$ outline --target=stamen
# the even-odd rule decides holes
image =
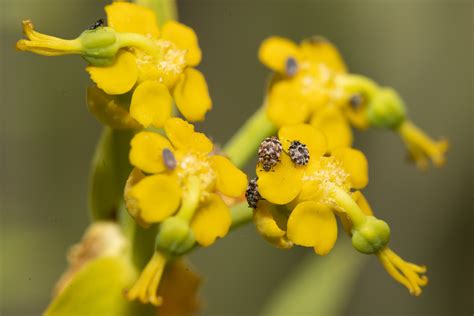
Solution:
[[[428,284],[428,280],[427,276],[423,275],[427,270],[425,266],[420,266],[403,260],[390,249],[388,248],[383,248],[377,255],[382,264],[388,273],[397,281],[406,287],[412,295],[419,296],[422,292],[421,286],[422,287]]]
[[[298,69],[298,65],[296,59],[292,57],[288,57],[290,58],[287,58],[285,67],[286,75],[289,76],[293,76],[297,73]]]
[[[126,294],[127,300],[133,300],[138,299],[144,304],[150,303],[156,306],[162,305],[162,299],[157,293],[158,288],[166,263],[167,259],[163,255],[158,252],[154,252],[153,256],[144,269],[141,274],[139,278],[130,290]]]
[[[162,152],[162,155],[164,163],[167,169],[171,171],[175,169],[177,164],[176,159],[174,155],[169,148],[165,148]]]

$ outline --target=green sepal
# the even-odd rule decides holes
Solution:
[[[89,206],[93,220],[113,220],[116,218],[119,205],[123,199],[123,192],[127,177],[131,170],[128,158],[130,146],[130,142],[134,132],[127,130],[118,130],[105,127],[97,145],[92,164],[90,179]]]
[[[368,106],[367,111],[368,119],[371,125],[378,127],[395,129],[406,119],[406,109],[403,101],[396,91],[390,88],[382,88],[375,93]]]
[[[120,316],[143,315],[155,315],[154,308],[127,301],[124,296],[124,291],[131,286],[137,276],[137,273],[130,261],[123,257],[103,257],[90,262],[80,270],[62,292],[54,298],[44,314],[46,316]]]
[[[187,222],[181,218],[177,217],[170,217],[160,224],[159,231],[157,235],[155,244],[156,250],[175,256],[179,256],[184,254],[190,250],[195,244],[195,239],[194,235]]]
[[[360,252],[366,254],[373,254],[377,252],[383,248],[388,244],[390,237],[390,228],[387,223],[372,216],[367,216],[367,217],[363,224],[354,227],[352,231],[352,243],[354,248]]]

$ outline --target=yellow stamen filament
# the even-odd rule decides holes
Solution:
[[[138,299],[141,303],[145,304],[150,303],[156,306],[162,305],[162,298],[156,294],[167,261],[166,257],[160,253],[156,251],[150,261],[149,261],[138,279],[129,291],[127,291],[126,296],[128,300],[133,300]]]
[[[17,49],[24,51],[30,51],[41,55],[50,56],[57,56],[69,54],[77,54],[81,53],[81,45],[80,41],[76,39],[72,40],[67,40],[43,34],[35,31],[32,22],[28,20],[23,21],[23,30],[28,39],[28,40],[19,40],[16,45]]]
[[[196,210],[199,205],[201,194],[200,179],[196,176],[190,176],[186,182],[186,188],[180,208],[176,216],[183,219],[188,222],[190,222]]]
[[[367,217],[356,202],[353,199],[350,194],[340,187],[332,183],[328,183],[326,184],[328,191],[329,196],[333,203],[335,208],[347,214],[350,219],[352,223],[354,228],[356,228],[361,225],[365,222]]]
[[[435,142],[420,129],[411,122],[409,121],[404,121],[398,129],[398,132],[402,138],[415,162],[420,169],[426,169],[428,165],[428,159],[431,159],[435,166],[440,167],[444,165],[445,161],[444,155],[448,149],[448,140],[442,140]]]
[[[427,276],[423,275],[427,270],[425,266],[419,266],[413,263],[407,262],[402,259],[389,248],[383,248],[377,255],[382,264],[388,273],[397,281],[406,287],[412,295],[419,296],[422,292],[421,286],[422,287],[428,284],[428,280]]]

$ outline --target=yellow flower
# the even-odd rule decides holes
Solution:
[[[269,119],[279,127],[290,124],[309,123],[323,131],[327,138],[329,151],[339,147],[350,146],[352,141],[351,125],[362,130],[372,126],[392,129],[398,132],[404,141],[411,156],[420,168],[426,168],[428,159],[432,160],[436,166],[442,166],[445,160],[444,155],[448,147],[447,141],[443,140],[435,142],[407,120],[405,107],[402,100],[393,89],[378,86],[375,82],[363,76],[348,73],[340,54],[332,44],[320,38],[309,38],[298,45],[287,39],[273,36],[262,42],[259,52],[259,60],[276,73],[270,85],[266,103],[266,112]]]
[[[201,62],[201,52],[195,32],[190,28],[176,21],[169,21],[159,28],[153,11],[132,3],[122,2],[115,2],[105,7],[109,25],[108,27],[99,26],[85,31],[75,40],[65,40],[35,32],[30,21],[24,21],[24,32],[28,39],[18,41],[17,48],[48,56],[71,54],[80,54],[90,63],[86,69],[91,78],[106,95],[99,98],[97,93],[88,96],[88,102],[94,102],[94,108],[103,107],[111,112],[112,119],[99,118],[101,122],[114,126],[114,114],[109,105],[116,100],[114,96],[130,93],[132,97],[123,108],[128,109],[133,121],[128,128],[135,128],[136,121],[145,127],[151,126],[162,127],[164,123],[172,114],[173,100],[184,117],[190,121],[202,121],[212,105],[206,81],[202,73],[193,68]],[[124,120],[122,110],[114,108],[119,110],[119,119],[122,127]]]
[[[164,128],[167,138],[154,132],[144,131],[137,133],[131,141],[130,160],[135,169],[131,173],[125,189],[125,199],[127,208],[132,217],[140,224],[147,226],[154,223],[160,223],[159,230],[156,240],[156,251],[144,269],[140,277],[127,295],[130,300],[139,299],[143,302],[161,305],[161,300],[156,293],[163,272],[170,258],[183,255],[193,247],[195,242],[205,247],[213,244],[218,237],[225,237],[231,225],[231,211],[222,197],[236,198],[241,196],[245,190],[247,180],[246,175],[231,163],[227,158],[212,153],[213,144],[204,134],[195,132],[192,125],[179,118],[171,118],[166,121]]]
[[[366,186],[368,179],[367,162],[364,155],[359,151],[349,148],[341,147],[333,151],[331,155],[326,154],[327,146],[324,134],[308,124],[298,124],[283,127],[278,131],[278,136],[283,148],[279,161],[270,171],[264,171],[261,163],[256,166],[258,192],[267,202],[258,204],[254,218],[261,233],[268,239],[275,242],[277,246],[287,247],[293,243],[299,245],[314,248],[315,252],[321,255],[327,254],[333,248],[337,235],[337,226],[334,211],[339,210],[340,206],[334,201],[333,192],[336,188],[345,192],[349,193],[351,189],[360,189]],[[307,151],[308,161],[304,164],[298,164],[298,150],[295,145],[302,144]],[[278,207],[274,205],[286,205],[292,211],[285,211],[285,207]]]
[[[231,197],[240,197],[245,190],[246,182],[246,175],[237,168],[225,157],[211,154],[214,145],[204,134],[195,132],[192,125],[178,118],[171,118],[166,123],[164,127],[167,137],[152,132],[144,131],[137,133],[131,142],[130,160],[133,166],[145,173],[137,183],[133,183],[126,191],[129,209],[133,216],[142,222],[148,224],[161,222],[178,212],[177,216],[181,216],[190,221],[193,232],[198,243],[205,247],[212,244],[216,238],[225,236],[229,228],[231,219],[229,209],[222,199],[220,194]]]
[[[347,102],[341,102],[341,96],[346,96],[338,83],[339,77],[348,71],[337,49],[329,42],[321,38],[315,37],[303,41],[299,46],[287,39],[279,37],[270,37],[263,42],[259,51],[259,58],[262,63],[277,73],[270,87],[267,100],[267,115],[272,122],[279,126],[309,122],[323,131],[327,137],[329,150],[341,146],[349,146],[352,141],[352,132],[348,120],[343,111],[351,111],[351,115],[358,118],[359,114],[346,106]]]
[[[352,238],[353,246],[360,252],[367,254],[376,254],[389,274],[409,289],[412,294],[419,295],[427,280],[422,274],[426,272],[425,268],[404,261],[387,247],[390,235],[390,228],[386,223],[373,216],[373,211],[365,198],[359,190],[364,188],[368,182],[368,166],[365,156],[359,151],[345,147],[339,147],[328,154],[324,134],[308,124],[298,124],[281,127],[278,133],[278,138],[269,138],[264,140],[259,149],[259,157],[256,171],[258,180],[250,182],[246,194],[249,204],[255,207],[254,214],[254,222],[259,233],[269,242],[277,247],[286,249],[296,245],[313,248],[318,255],[327,255],[335,244],[337,237],[337,226],[335,214],[339,216],[345,229]]]

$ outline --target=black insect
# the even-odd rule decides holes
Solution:
[[[305,165],[309,162],[310,156],[309,151],[306,145],[296,140],[292,141],[289,147],[288,152],[292,161],[297,165]]]
[[[162,156],[164,164],[169,171],[170,169],[170,171],[175,169],[177,164],[176,159],[174,155],[171,151],[170,149],[166,148],[162,150]]]
[[[96,21],[93,25],[89,27],[90,30],[94,30],[100,27],[104,26],[105,23],[103,19],[100,19]]]
[[[248,184],[245,194],[248,204],[249,207],[255,209],[257,206],[258,202],[261,198],[261,197],[258,190],[258,186],[257,182],[258,178],[254,178],[256,179],[251,179]]]
[[[268,137],[263,140],[260,145],[258,151],[258,161],[262,166],[263,170],[267,171],[267,172],[271,170],[280,160],[279,160],[282,150],[282,145],[278,138],[274,136]]]

